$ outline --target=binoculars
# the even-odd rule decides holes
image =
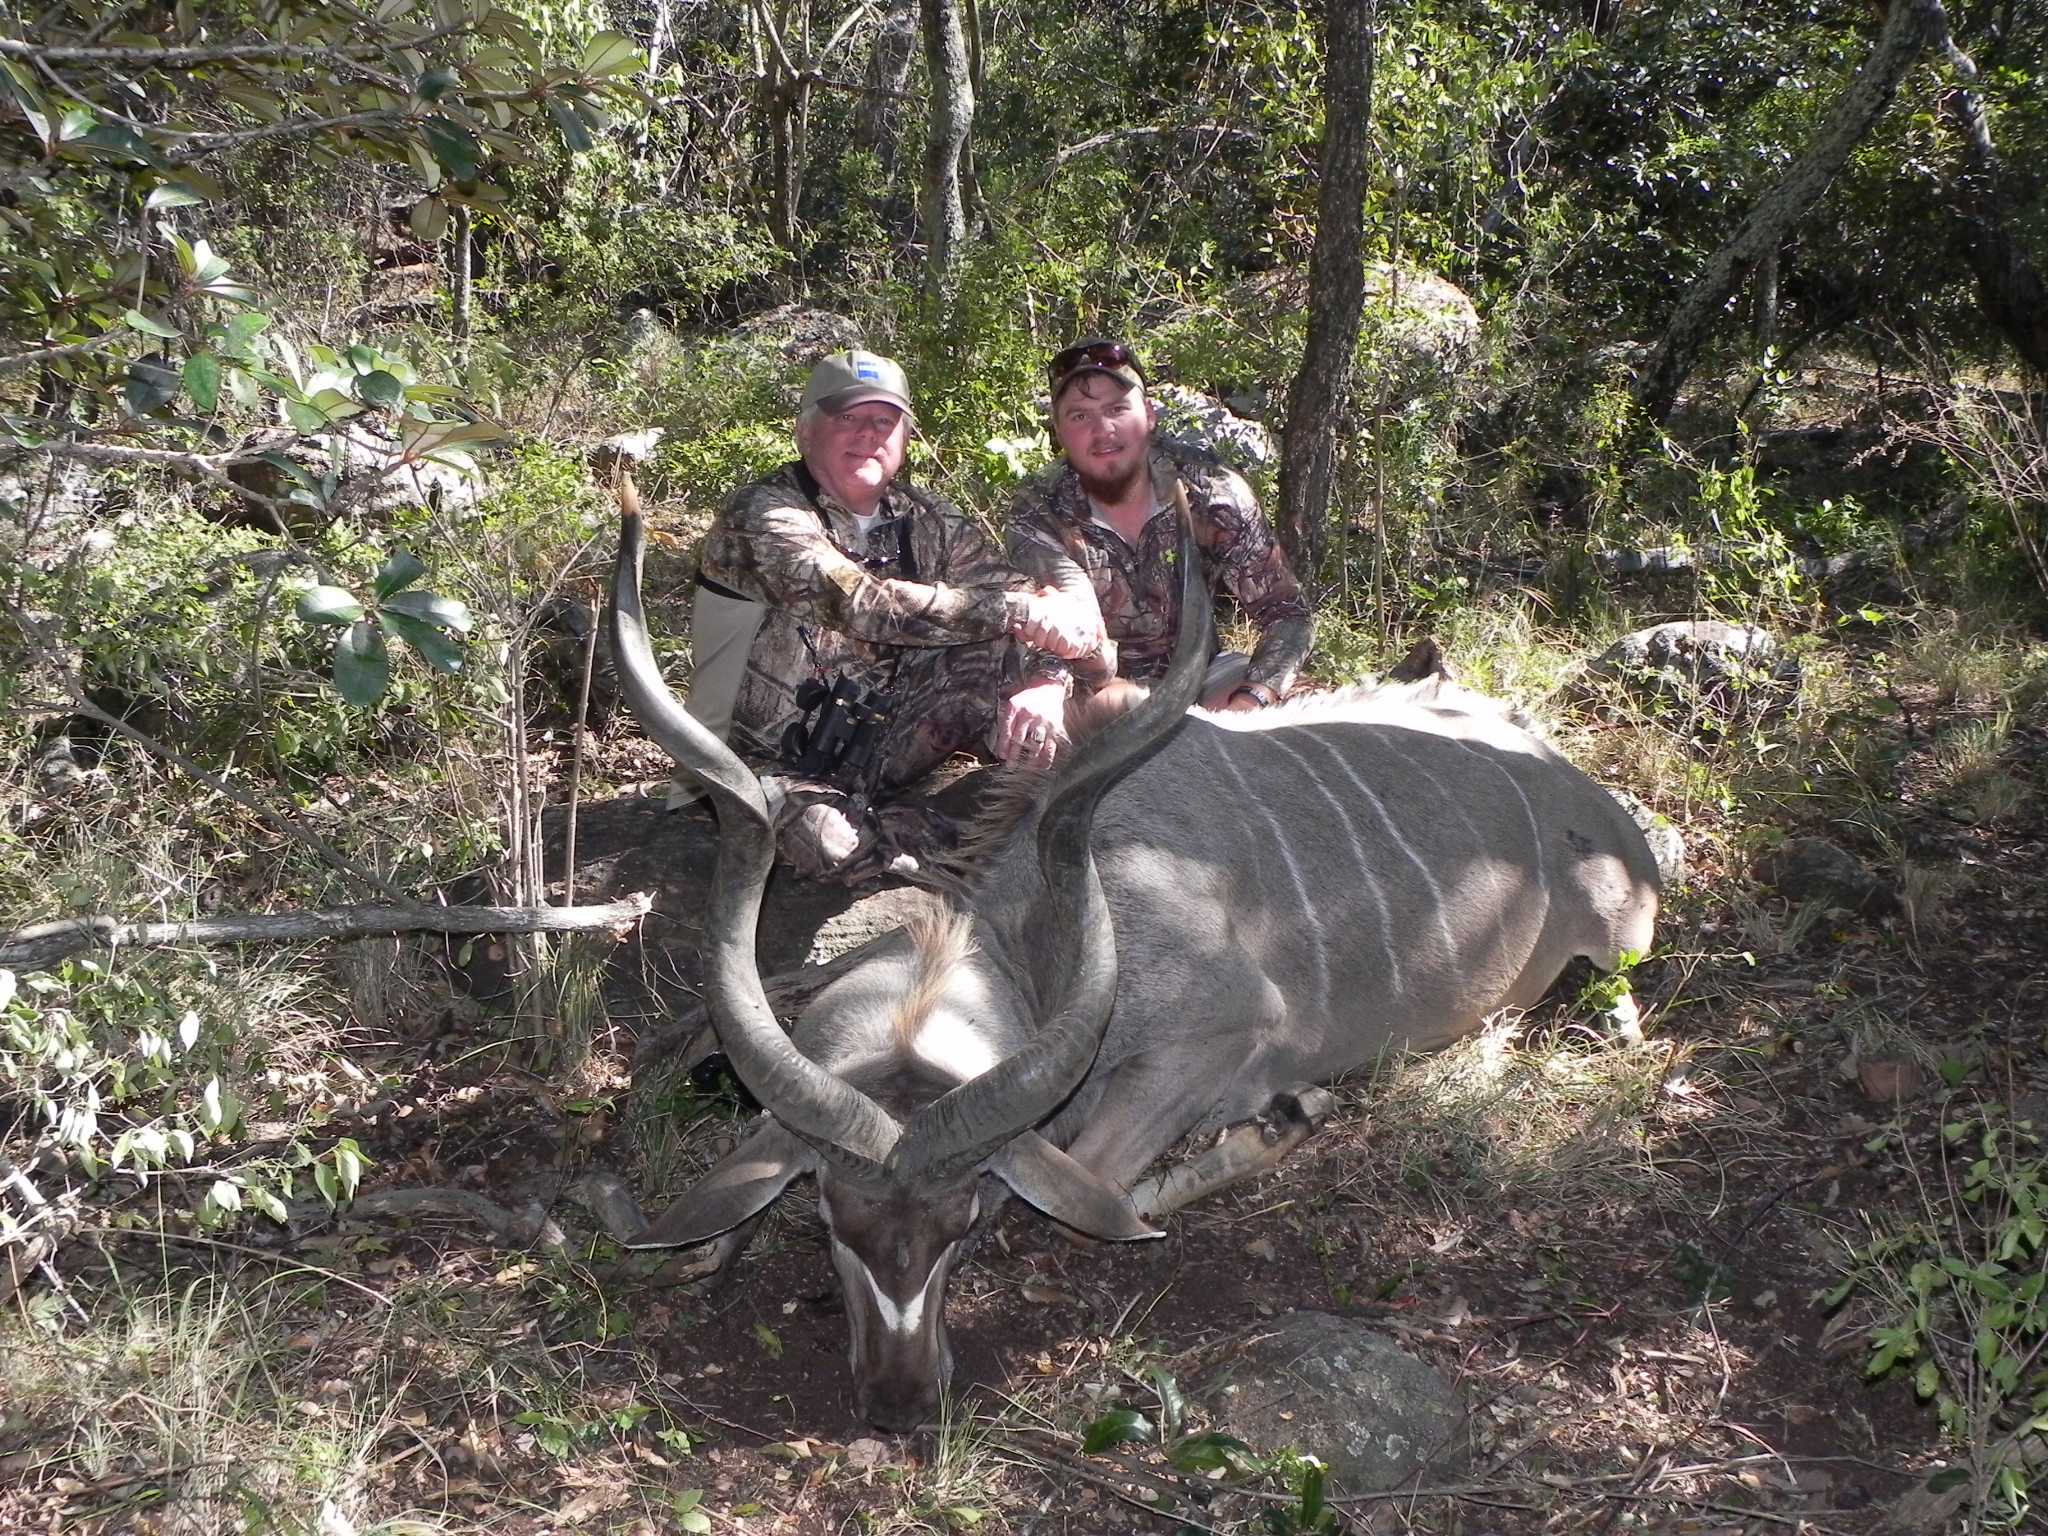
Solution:
[[[783,764],[806,777],[832,780],[850,788],[864,788],[876,765],[874,759],[891,712],[886,697],[843,676],[829,682],[812,678],[798,687],[793,700],[806,718],[789,725],[780,744]]]

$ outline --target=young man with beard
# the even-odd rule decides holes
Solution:
[[[1050,665],[1085,694],[1118,677],[1144,682],[1163,676],[1171,661],[1178,626],[1180,581],[1171,564],[1178,541],[1174,489],[1184,488],[1208,586],[1229,592],[1260,636],[1250,657],[1228,651],[1213,659],[1201,702],[1211,709],[1249,710],[1269,706],[1285,697],[1312,639],[1312,618],[1295,575],[1245,479],[1205,451],[1155,435],[1156,417],[1139,360],[1127,344],[1089,339],[1059,352],[1050,364],[1053,433],[1065,456],[1026,485],[1013,503],[1007,538],[1011,558],[1034,580],[1074,596],[1093,596],[1105,625],[1105,644],[1092,655]]]
[[[1027,581],[954,507],[900,478],[913,416],[907,381],[894,361],[855,349],[822,359],[807,380],[794,433],[801,458],[730,496],[703,541],[693,612],[694,677],[687,707],[750,763],[771,773],[784,798],[777,850],[800,874],[849,884],[886,871],[915,876],[950,845],[952,830],[937,813],[900,797],[954,751],[993,744],[1006,760],[1049,763],[1064,702],[1068,661],[1099,650],[1102,629],[1091,604]],[[679,783],[671,807],[694,800],[698,786]]]

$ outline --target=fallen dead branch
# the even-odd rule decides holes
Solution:
[[[0,940],[0,966],[18,969],[41,969],[87,949],[251,942],[286,942],[420,931],[454,934],[518,934],[596,930],[622,934],[651,910],[652,895],[643,891],[605,905],[584,907],[404,906],[365,904],[294,913],[233,915],[166,923],[125,923],[104,915],[34,925]]]

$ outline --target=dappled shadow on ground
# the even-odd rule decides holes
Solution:
[[[565,1190],[593,1168],[625,1175],[650,1210],[743,1129],[714,1071],[700,1076],[659,1178],[623,1129],[633,1038],[686,1002],[697,975],[695,922],[716,848],[712,821],[631,796],[582,808],[580,896],[655,890],[657,918],[614,958],[610,1023],[580,1071],[547,1079],[445,1038],[396,1051],[379,1066],[406,1085],[352,1129],[375,1159],[377,1186],[450,1185],[549,1210],[568,1236],[557,1253],[492,1247],[478,1228],[442,1218],[328,1224],[286,1242],[251,1234],[254,1275],[296,1264],[335,1278],[308,1284],[298,1334],[312,1342],[279,1366],[315,1414],[346,1400],[352,1362],[390,1357],[393,1308],[437,1340],[390,1389],[383,1506],[432,1509],[500,1531],[680,1529],[677,1496],[697,1493],[721,1531],[966,1530],[1048,1533],[1261,1529],[1277,1489],[1178,1473],[1142,1444],[1083,1454],[1081,1433],[1112,1407],[1155,1410],[1161,1370],[1193,1395],[1191,1427],[1204,1425],[1204,1373],[1229,1342],[1294,1308],[1368,1320],[1455,1382],[1472,1416],[1470,1458],[1430,1469],[1402,1496],[1339,1499],[1356,1529],[1527,1532],[1799,1530],[1862,1536],[1936,1467],[1937,1425],[1903,1382],[1866,1383],[1864,1337],[1820,1307],[1869,1217],[1913,1210],[1914,1191],[1944,1156],[1942,1128],[1995,1103],[2048,1124],[2043,1018],[2048,837],[2038,796],[1990,825],[1921,813],[1916,847],[1963,873],[1909,919],[1794,912],[1754,887],[1709,812],[1691,821],[1696,883],[1671,902],[1659,954],[1636,977],[1651,1029],[1643,1045],[1606,1038],[1586,1011],[1558,1001],[1432,1061],[1346,1087],[1328,1128],[1280,1171],[1197,1204],[1149,1245],[1078,1247],[1014,1200],[956,1275],[949,1308],[961,1382],[955,1430],[901,1439],[875,1436],[852,1415],[843,1310],[807,1185],[794,1187],[721,1284],[680,1284],[687,1268],[621,1257]],[[900,903],[778,878],[763,914],[763,970],[800,964],[823,925],[851,944]],[[74,1526],[138,1530],[112,1490],[0,1505],[0,1527],[72,1509]],[[1910,1042],[1914,1070],[1903,1101],[1877,1100],[1859,1062],[1879,1039]],[[72,1259],[75,1282],[162,1268],[165,1254],[113,1239]],[[545,1412],[476,1387],[524,1371],[553,1382]],[[197,1248],[172,1257],[191,1274],[249,1260]]]

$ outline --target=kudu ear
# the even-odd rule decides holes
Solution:
[[[1120,1241],[1163,1237],[1164,1233],[1149,1226],[1133,1209],[1120,1191],[1035,1132],[1024,1132],[1009,1142],[990,1164],[990,1171],[1003,1180],[1015,1194],[1052,1218],[1087,1235],[1101,1240]]]
[[[740,1224],[767,1206],[798,1176],[816,1170],[816,1154],[773,1119],[767,1120],[637,1236],[623,1245],[631,1250],[687,1246],[704,1242]]]

